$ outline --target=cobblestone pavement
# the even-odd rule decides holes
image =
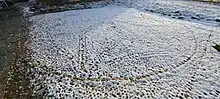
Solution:
[[[213,42],[219,42],[220,36],[219,28],[181,20],[167,18],[147,12],[131,8],[122,7],[113,5],[102,8],[84,10],[70,11],[33,16],[29,19],[33,24],[30,28],[30,33],[27,45],[30,50],[32,61],[28,63],[32,68],[30,72],[32,73],[32,85],[35,95],[40,95],[44,97],[52,97],[61,98],[59,97],[71,98],[75,97],[82,98],[88,98],[92,97],[97,98],[169,98],[220,98],[220,73],[219,69],[220,59],[220,53],[211,47]]]

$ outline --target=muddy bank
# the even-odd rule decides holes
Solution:
[[[5,11],[0,11],[0,56],[1,54],[0,61],[0,99],[1,97],[10,98],[20,98],[24,97],[25,89],[28,93],[27,87],[28,83],[25,77],[26,68],[24,64],[22,64],[23,59],[25,56],[26,51],[25,50],[25,46],[23,46],[24,42],[25,42],[27,37],[28,29],[27,30],[28,23],[22,15],[23,15],[20,8],[16,7],[14,7],[9,10]],[[27,96],[27,92],[25,95]]]

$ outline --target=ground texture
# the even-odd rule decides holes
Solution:
[[[0,97],[3,97],[3,95],[5,87],[6,78],[7,78],[11,63],[12,63],[15,50],[16,50],[16,43],[18,40],[19,36],[19,32],[21,32],[22,22],[22,17],[21,19],[22,14],[18,11],[20,10],[13,9],[11,9],[7,11],[1,11],[0,14],[0,57],[1,55],[0,60]]]
[[[34,95],[46,97],[67,98],[71,98],[75,97],[82,98],[168,98],[220,98],[220,53],[210,46],[215,42],[220,42],[220,34],[219,27],[206,25],[206,21],[196,22],[188,20],[182,20],[166,17],[128,5],[123,5],[120,3],[115,3],[102,8],[91,9],[61,12],[34,16],[30,18],[31,24],[29,38],[26,44],[32,61],[27,64],[32,67],[30,70],[32,87],[34,91]],[[192,2],[190,4],[200,5],[200,3]],[[213,25],[219,23],[212,21]],[[144,1],[143,2],[149,3],[150,2]],[[218,13],[213,11],[215,13],[219,15]]]
[[[0,62],[0,98],[3,99],[26,99],[29,94],[27,93],[32,91],[28,90],[28,81],[30,80],[25,79],[26,75],[25,74],[27,69],[25,64],[24,64],[26,56],[25,57],[26,51],[24,44],[28,35],[28,29],[27,27],[28,23],[25,17],[23,17],[22,7],[26,7],[23,5],[28,5],[25,3],[18,3],[14,5],[0,11]]]

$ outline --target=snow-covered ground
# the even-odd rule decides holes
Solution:
[[[34,16],[29,19],[32,23],[29,39],[27,43],[28,48],[31,50],[33,62],[28,63],[34,67],[30,70],[34,75],[31,81],[35,95],[43,95],[44,97],[69,98],[77,97],[80,98],[138,98],[190,98],[220,98],[220,53],[211,47],[214,42],[220,42],[220,34],[219,27],[210,26],[177,19],[168,18],[138,9],[122,6],[110,5],[105,7],[92,9],[69,11]]]
[[[178,19],[191,21],[200,23],[208,25],[218,26],[219,28],[220,24],[220,6],[206,3],[193,1],[187,0],[115,0],[118,5],[124,5],[135,8],[151,12],[155,13],[159,13],[160,15],[174,18]]]

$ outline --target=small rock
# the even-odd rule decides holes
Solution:
[[[212,46],[213,48],[220,52],[220,45],[216,44],[214,45],[216,46]]]
[[[173,13],[180,13],[180,11],[176,11]]]
[[[185,19],[185,18],[181,16],[179,17],[177,18],[179,19]]]
[[[220,22],[220,19],[216,19],[216,22]]]
[[[192,16],[191,19],[195,19],[199,20],[199,18]]]
[[[168,15],[166,13],[162,13],[162,15]]]
[[[149,10],[150,12],[154,12],[154,10]]]
[[[172,16],[181,16],[179,14],[175,14]]]

